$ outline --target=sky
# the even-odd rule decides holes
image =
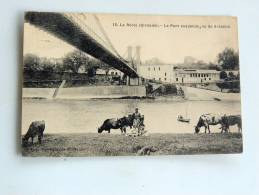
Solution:
[[[153,58],[157,58],[166,63],[179,63],[183,62],[185,56],[191,56],[197,59],[207,62],[215,62],[217,56],[224,48],[229,47],[238,51],[237,21],[235,17],[211,16],[183,16],[141,15],[113,14],[96,14],[105,32],[114,46],[121,56],[126,57],[126,51],[128,46],[134,47],[141,46],[141,60],[144,61]],[[73,51],[75,48],[45,31],[26,23],[24,24],[24,54],[29,53],[33,53],[42,57],[47,57],[58,58],[62,57],[67,53]],[[101,37],[105,39],[103,34],[92,14],[80,14],[76,16],[80,19],[80,24],[84,29],[86,25]]]

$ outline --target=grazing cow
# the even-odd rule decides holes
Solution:
[[[43,136],[43,133],[45,129],[45,121],[43,120],[41,121],[34,121],[31,123],[27,132],[23,138],[23,144],[29,143],[28,142],[30,137],[31,139],[32,144],[33,144],[33,140],[35,136],[38,136],[38,140],[40,144],[41,144]]]
[[[232,126],[237,124],[238,130],[240,132],[242,132],[242,126],[241,115],[232,115],[226,116],[225,114],[222,118],[222,128],[221,126],[222,130],[221,133],[223,133],[223,131],[228,132],[229,132],[229,126]]]
[[[215,114],[209,113],[211,114],[205,114],[201,115],[196,126],[195,127],[195,133],[199,133],[201,127],[205,127],[205,134],[207,131],[208,128],[208,133],[210,133],[210,129],[209,125],[214,125],[221,124],[222,116]]]
[[[103,122],[102,126],[98,128],[98,133],[102,133],[104,131],[108,131],[109,134],[110,132],[110,130],[113,129],[117,129],[121,128],[120,129],[122,128],[121,121],[117,119],[113,118],[111,119],[107,119]]]

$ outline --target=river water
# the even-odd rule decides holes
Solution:
[[[139,107],[140,113],[145,115],[145,121],[146,129],[151,133],[194,133],[194,127],[197,123],[199,116],[206,113],[231,114],[241,114],[240,101],[176,101],[171,99],[155,100],[131,100],[127,99],[115,100],[45,100],[23,99],[22,118],[22,133],[26,133],[27,130],[31,122],[35,120],[45,120],[46,124],[45,133],[80,133],[97,132],[97,128],[102,124],[105,119],[110,118],[119,118],[134,112],[135,108]],[[191,119],[190,123],[177,122],[177,116],[181,114]],[[211,132],[219,132],[218,126],[211,126]],[[232,131],[237,131],[237,127],[235,126],[230,129]],[[119,133],[119,130],[113,130],[112,133]]]

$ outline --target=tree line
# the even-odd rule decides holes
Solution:
[[[77,73],[81,72],[85,72],[90,76],[94,76],[97,69],[100,68],[104,69],[106,71],[106,75],[108,72],[110,67],[106,64],[101,61],[90,56],[78,50],[69,53],[61,59],[60,60],[47,58],[41,58],[38,56],[34,54],[26,54],[24,57],[24,69],[27,71],[39,71],[60,72],[66,72]]]
[[[32,54],[28,54],[24,56],[24,68],[27,70],[36,71],[45,70],[43,71],[62,72],[69,72],[78,73],[82,68],[86,72],[91,76],[95,75],[96,68],[102,68],[108,73],[110,67],[106,64],[101,61],[90,56],[78,50],[69,53],[63,58],[59,61],[52,60],[47,58],[41,58],[36,55]],[[206,63],[202,61],[199,61],[195,63],[190,65],[190,68],[214,69],[221,71],[230,70],[239,70],[239,54],[231,48],[225,48],[222,52],[217,55],[217,64],[213,63]],[[222,78],[226,77],[226,73],[222,73]]]
[[[232,70],[238,70],[239,68],[239,54],[234,49],[230,48],[225,48],[224,50],[217,55],[216,60],[215,62],[210,62],[208,63],[201,60],[195,61],[195,58],[194,58],[190,56],[187,57],[193,59],[193,61],[189,62],[185,62],[175,67],[178,68],[182,68],[201,69],[208,69],[221,71]]]

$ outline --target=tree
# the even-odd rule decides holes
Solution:
[[[229,72],[228,77],[235,79],[236,77],[233,72]]]
[[[63,60],[63,65],[65,70],[69,71],[69,70],[75,73],[78,73],[80,66],[87,64],[89,60],[89,57],[84,53],[77,50],[74,50],[76,51],[67,54]]]
[[[224,79],[228,77],[227,73],[225,71],[221,71],[220,74],[220,79]]]
[[[31,54],[26,54],[24,57],[24,69],[30,70],[34,70],[34,71],[39,69],[40,59],[37,55]]]
[[[54,72],[56,68],[55,62],[54,64],[49,58],[40,58],[39,61],[39,70],[43,70],[49,72]]]
[[[240,82],[237,80],[233,80],[231,81],[219,82],[215,84],[221,89],[222,92],[223,89],[227,89],[238,92],[239,90],[240,92]]]
[[[218,62],[222,67],[225,70],[231,70],[238,69],[239,67],[239,56],[238,52],[235,52],[234,49],[230,48],[225,48],[222,52],[218,54]]]
[[[89,67],[87,73],[89,77],[94,77],[96,74],[96,69],[98,68],[94,67],[91,67],[90,69]]]
[[[96,70],[99,68],[105,70],[106,75],[108,75],[108,73],[111,67],[105,63],[99,60],[100,59],[93,58],[89,58],[89,60],[85,65],[85,69],[87,70],[89,78],[90,77],[92,77],[96,75]]]
[[[78,50],[74,50],[76,51],[67,54],[63,60],[63,66],[64,70],[71,71],[75,73],[78,73],[79,68],[82,66],[84,66],[86,71],[87,71],[89,76],[94,76],[97,68],[101,68],[107,71],[109,70],[109,66],[103,62],[102,62],[99,60],[89,56],[86,54]]]

